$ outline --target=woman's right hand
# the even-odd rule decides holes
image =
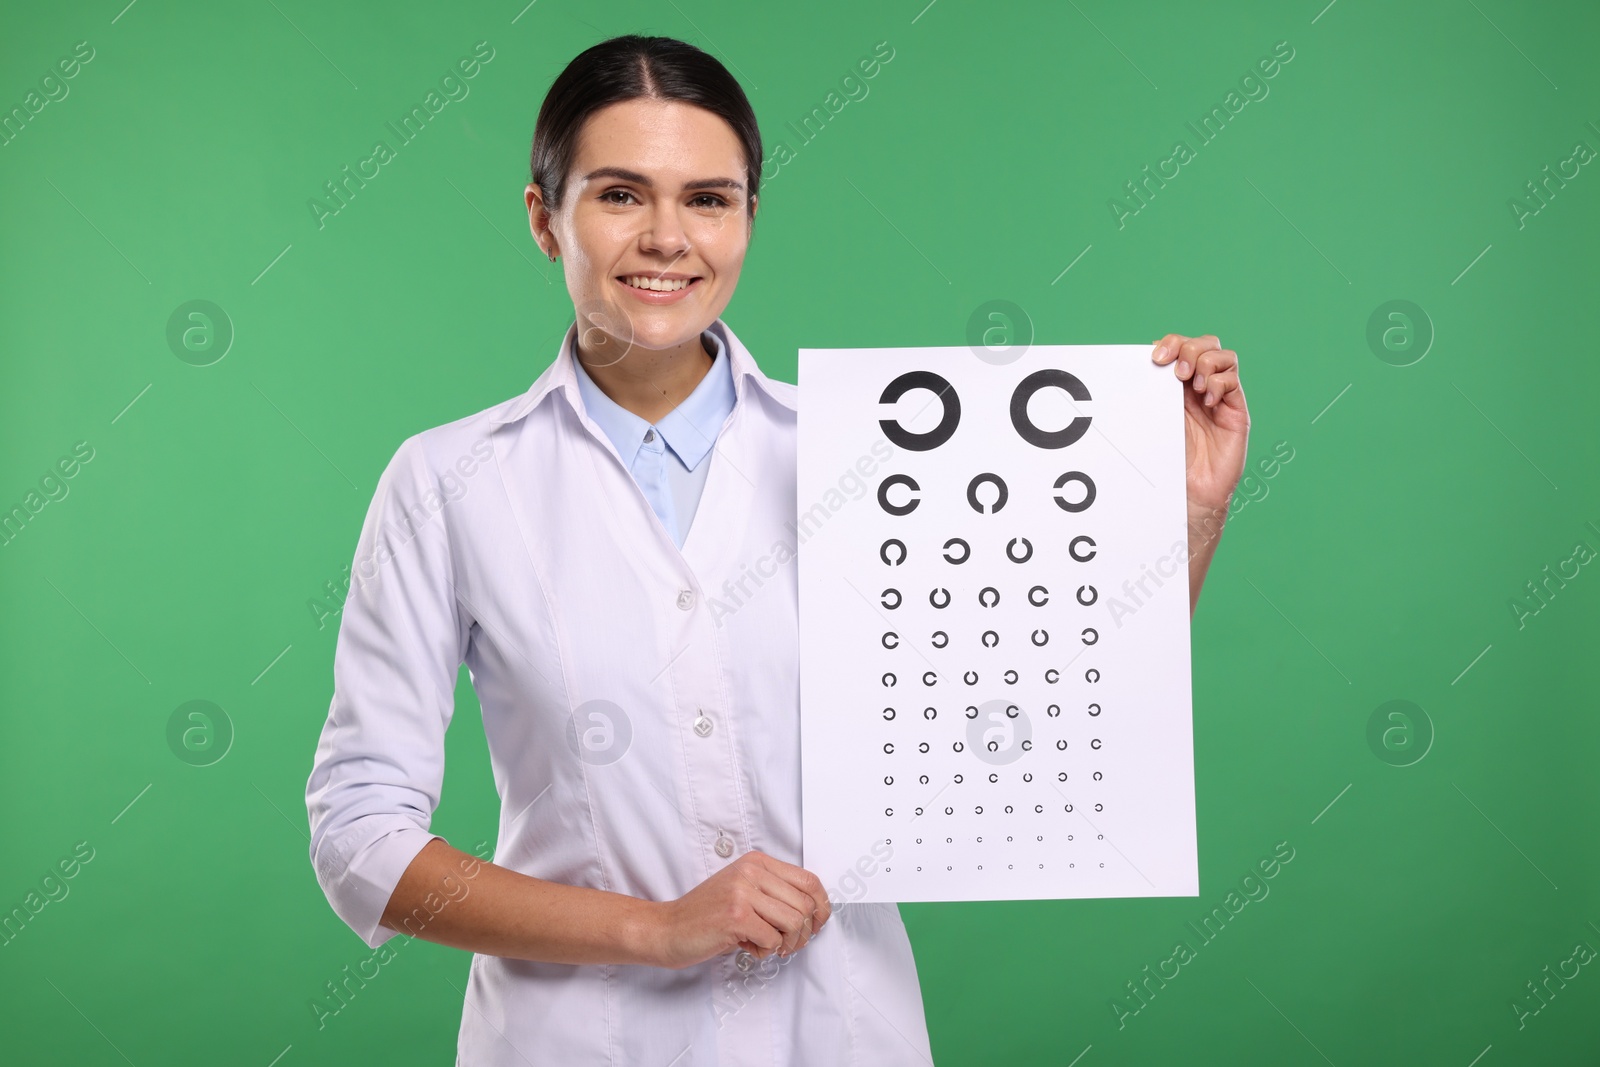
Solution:
[[[752,849],[680,898],[661,905],[661,927],[658,932],[659,965],[679,970],[741,947],[761,959],[775,951],[784,957],[802,948],[829,919],[832,909],[820,879],[807,870]]]

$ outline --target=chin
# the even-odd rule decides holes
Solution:
[[[690,343],[700,336],[704,328],[686,330],[675,327],[656,330],[635,322],[636,330],[634,337],[634,346],[651,350],[662,351]]]

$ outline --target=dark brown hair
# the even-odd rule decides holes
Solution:
[[[727,121],[743,146],[746,165],[746,210],[757,193],[762,162],[761,139],[753,109],[738,82],[717,59],[693,45],[671,37],[627,35],[610,38],[583,51],[570,62],[551,85],[538,114],[530,158],[530,181],[540,186],[548,211],[560,209],[582,126],[591,114],[609,105],[638,98],[681,101],[712,112]]]

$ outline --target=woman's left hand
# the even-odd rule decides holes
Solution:
[[[1239,377],[1237,353],[1222,348],[1216,335],[1193,337],[1170,333],[1155,343],[1151,358],[1159,365],[1173,364],[1177,379],[1189,383],[1184,389],[1187,503],[1190,523],[1196,523],[1223,512],[1242,473],[1247,451],[1249,416]]]

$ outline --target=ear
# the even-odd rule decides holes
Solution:
[[[546,208],[542,189],[535,183],[529,183],[525,189],[525,204],[529,217],[530,231],[536,243],[545,255],[558,255],[560,251],[550,226],[550,213]]]

